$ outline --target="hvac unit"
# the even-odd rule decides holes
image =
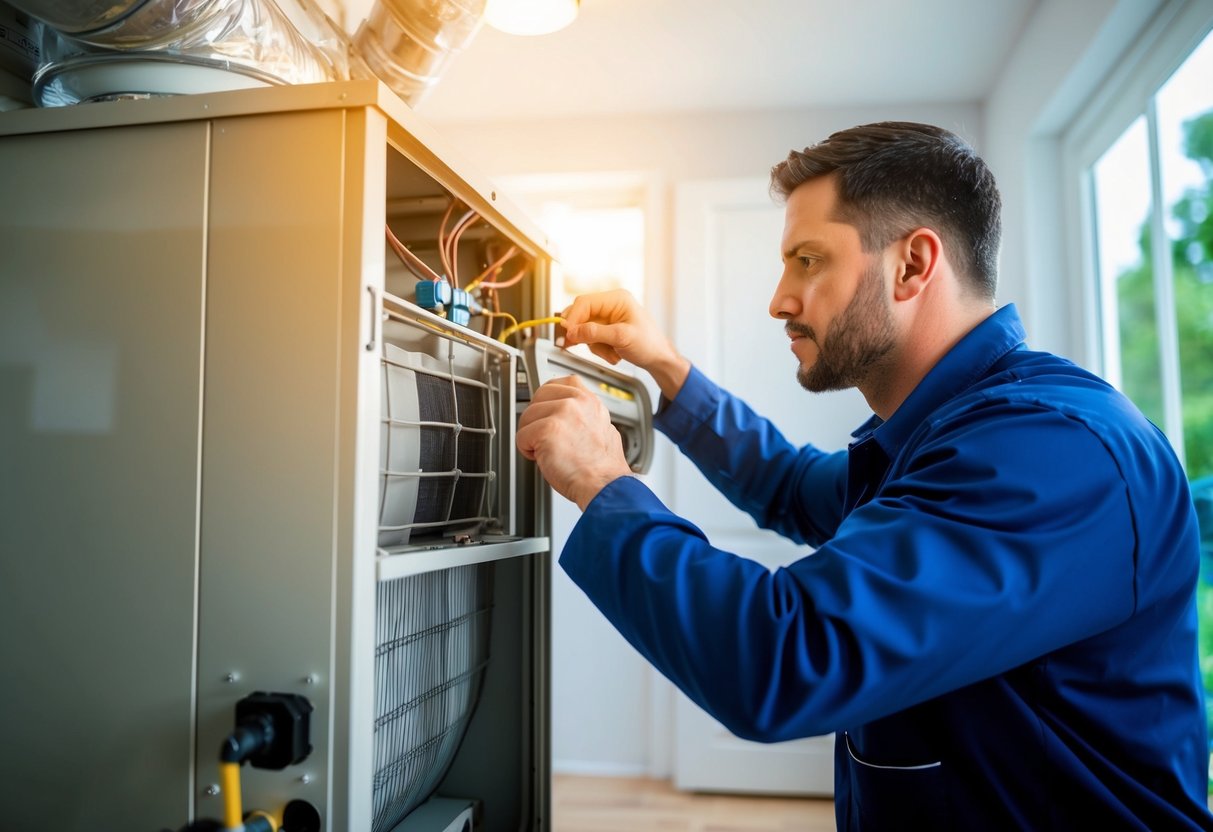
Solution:
[[[5,832],[178,829],[192,818],[222,818],[239,786],[243,808],[285,815],[285,830],[521,830],[549,826],[548,696],[549,491],[512,442],[517,415],[529,396],[525,352],[501,334],[507,321],[544,317],[549,256],[541,237],[490,185],[456,162],[432,131],[377,81],[351,81],[0,113],[0,412],[0,632],[5,632],[0,790]],[[218,767],[239,722],[274,727],[274,753],[262,744],[249,765]],[[495,285],[489,292],[466,293],[474,281]]]

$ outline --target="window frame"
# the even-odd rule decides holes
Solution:
[[[1150,233],[1156,244],[1152,246],[1154,286],[1162,378],[1164,419],[1162,427],[1180,460],[1184,460],[1181,396],[1172,267],[1168,245],[1157,244],[1166,240],[1165,213],[1168,207],[1163,204],[1155,98],[1159,90],[1213,29],[1213,5],[1201,0],[1170,0],[1155,15],[1062,137],[1062,158],[1067,216],[1078,218],[1079,233],[1069,241],[1070,272],[1081,277],[1082,303],[1073,323],[1081,331],[1087,365],[1096,366],[1101,375],[1119,389],[1121,385],[1116,297],[1103,286],[1099,272],[1093,165],[1139,117],[1145,116],[1151,179]]]

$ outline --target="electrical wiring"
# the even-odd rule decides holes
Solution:
[[[448,275],[451,273],[451,265],[449,261],[446,243],[446,229],[447,223],[454,210],[457,201],[452,197],[447,208],[440,221],[437,236],[439,254],[442,265]]]
[[[385,225],[386,237],[393,250],[406,266],[418,279],[429,280],[441,280],[440,276],[410,250],[399,240],[389,226]]]
[[[512,314],[504,312],[483,310],[479,314],[487,318],[485,335],[491,338],[492,321],[497,318],[502,318],[507,319],[510,323],[512,327],[507,327],[507,331],[511,328],[519,327],[517,320]]]
[[[479,293],[485,297],[493,312],[502,312],[500,300],[500,296],[496,290],[492,289]],[[490,319],[488,330],[486,334],[492,337],[491,333],[492,327],[492,322]],[[516,323],[516,318],[514,322]]]
[[[560,316],[550,316],[543,318],[528,320],[513,325],[505,329],[496,339],[500,342],[505,343],[510,336],[523,329],[544,324],[554,323],[559,324],[563,324],[564,318]]]
[[[466,288],[468,292],[472,291],[485,280],[485,278],[498,272],[506,262],[518,252],[517,247],[511,245],[504,255],[499,258],[490,265],[468,284]],[[499,285],[494,288],[500,288]]]
[[[447,238],[448,258],[450,265],[450,280],[453,286],[458,287],[458,242],[464,231],[479,219],[479,215],[473,210],[469,210],[458,221]]]
[[[483,281],[479,284],[481,288],[493,290],[501,289],[510,287],[520,282],[530,268],[530,264],[528,263],[518,270],[512,277],[505,281],[501,282],[491,282]]]

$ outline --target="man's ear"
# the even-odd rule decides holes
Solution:
[[[895,300],[902,301],[911,300],[924,291],[941,269],[943,258],[942,240],[934,230],[926,227],[920,227],[910,232],[897,242],[895,252],[897,263],[896,278],[893,290]]]

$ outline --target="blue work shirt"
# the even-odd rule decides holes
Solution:
[[[1008,305],[987,318],[941,359],[888,420],[870,419],[845,453],[793,447],[774,426],[694,370],[675,399],[664,404],[656,422],[718,489],[762,526],[819,549],[774,573],[757,562],[713,548],[698,527],[672,513],[638,478],[617,478],[591,501],[567,542],[559,563],[627,640],[694,701],[740,737],[770,742],[836,732],[836,811],[840,830],[1213,829],[1206,803],[1207,742],[1196,643],[1197,524],[1186,479],[1165,437],[1107,383],[1061,358],[1027,349],[1016,309]]]

